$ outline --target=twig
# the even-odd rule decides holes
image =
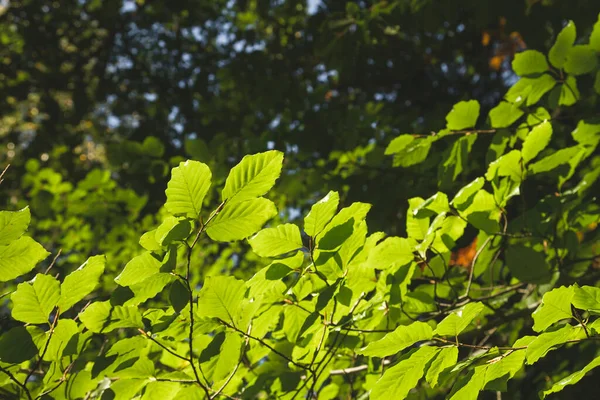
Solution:
[[[262,345],[270,349],[271,351],[287,361],[300,368],[305,370],[309,368],[306,365],[298,363],[284,354],[275,349],[275,348],[259,338],[251,335],[228,323],[222,319],[218,319],[220,323],[240,333],[246,337],[252,339],[256,341]]]
[[[146,332],[142,329],[138,329],[138,331],[148,339],[152,341],[169,353],[174,356],[182,360],[189,362],[190,360],[187,358],[178,354],[177,353],[161,343]]]
[[[61,254],[62,250],[62,249],[63,248],[59,249],[56,255],[53,259],[51,263],[45,271],[44,274],[48,274],[48,273],[54,265],[57,259]]]
[[[474,256],[472,260],[470,269],[469,273],[469,277],[467,282],[467,286],[465,290],[465,292],[459,299],[463,299],[468,297],[471,287],[474,274],[474,272],[475,264],[480,255],[483,251],[492,238],[492,236],[489,236],[478,250]]]
[[[3,171],[0,174],[0,185],[3,181],[3,178],[8,169],[9,169],[10,165],[11,164],[7,164]]]
[[[360,365],[358,366],[340,369],[332,370],[330,371],[330,375],[343,375],[350,374],[363,371],[368,369],[370,365],[363,364],[365,365]],[[382,364],[387,365],[391,364],[391,360],[386,359],[382,361]]]
[[[6,374],[9,378],[12,381],[18,386],[23,389],[23,390],[26,394],[29,400],[33,400],[33,399],[29,390],[26,386],[25,383],[20,383],[12,373],[6,369],[1,366],[0,367],[0,372],[2,372]]]
[[[66,381],[66,377],[75,363],[76,360],[73,360],[67,367],[63,373],[63,374],[56,385],[50,389],[46,391],[39,394],[36,398],[36,400],[40,399],[44,396],[52,392],[62,385],[62,383]]]

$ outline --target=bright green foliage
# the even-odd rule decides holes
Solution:
[[[27,207],[21,210],[13,212],[5,211],[0,211],[0,246],[4,246],[17,239],[23,235],[29,225],[31,216],[29,208]]]
[[[283,153],[276,151],[269,151],[262,153],[253,155],[245,156],[239,164],[232,169],[226,181],[222,194],[222,200],[231,203],[240,202],[266,194],[273,186],[276,180],[281,173],[283,158]]]
[[[299,249],[303,246],[299,228],[295,225],[291,224],[283,224],[285,225],[280,225],[275,228],[267,228],[262,230],[252,237],[248,241],[255,253],[263,257],[275,257]]]
[[[576,29],[575,25],[571,20],[558,35],[555,42],[548,53],[549,60],[552,65],[557,68],[563,68],[564,65],[575,41],[576,37]]]
[[[172,178],[169,182],[166,192],[167,200],[165,207],[170,213],[177,216],[181,215],[194,219],[199,218],[204,199],[211,185],[212,174],[208,166],[200,162],[189,160],[181,163],[178,167],[172,169]]]
[[[304,220],[304,230],[306,234],[312,237],[317,237],[333,217],[338,209],[339,201],[339,194],[336,192],[330,191],[326,196],[312,206],[310,211],[306,216]]]
[[[480,303],[470,303],[449,315],[439,323],[434,333],[435,335],[456,337],[469,326],[476,317],[483,311],[484,305]]]
[[[364,348],[359,351],[359,353],[367,356],[378,357],[385,357],[396,353],[418,342],[431,339],[433,331],[428,324],[420,322],[415,322],[407,326],[400,326],[393,331],[387,334],[381,339],[370,343]]]
[[[566,287],[562,286],[544,294],[541,304],[532,315],[534,322],[533,329],[538,332],[543,331],[556,322],[566,319],[570,319],[572,317],[571,306],[571,302],[573,298],[574,291],[572,287]]]
[[[265,105],[261,92],[236,94],[227,84],[228,67],[213,77],[220,85],[189,102],[222,91],[213,104],[217,112],[224,97],[249,107],[243,133],[223,149],[197,131],[177,145],[196,161],[165,154],[180,154],[155,136],[123,142],[108,152],[122,175],[133,169],[155,171],[151,182],[167,199],[147,201],[144,195],[118,187],[108,170],[92,169],[75,185],[35,159],[27,163],[23,186],[33,194],[31,210],[17,200],[13,211],[0,211],[0,280],[5,283],[5,316],[0,333],[0,397],[33,399],[177,399],[258,398],[313,399],[360,398],[382,399],[425,398],[478,399],[484,391],[528,398],[566,391],[599,365],[597,341],[600,336],[600,294],[598,273],[599,213],[596,196],[600,174],[600,128],[591,105],[598,102],[590,82],[598,77],[598,23],[589,41],[577,40],[573,21],[559,33],[551,49],[527,50],[516,54],[511,66],[520,78],[493,107],[490,98],[461,101],[436,113],[438,120],[394,126],[391,120],[363,120],[366,114],[379,118],[379,101],[370,101],[368,93],[344,91],[344,67],[326,73],[337,89],[310,88],[335,119],[339,106],[357,118],[344,128],[343,145],[315,161],[304,149],[295,149],[296,127],[308,136],[310,117],[305,104],[282,113],[255,114],[249,99]],[[386,43],[404,32],[376,34],[375,27],[392,13],[396,3],[382,2],[367,8],[350,2],[336,12],[338,27],[355,27],[335,33],[340,42],[371,35],[369,42]],[[280,18],[254,1],[231,24],[231,31],[274,32],[263,17]],[[247,148],[264,149],[247,124],[260,126],[275,148],[289,147],[285,157],[278,149],[242,156]],[[380,215],[378,196],[386,198],[397,190],[407,191],[391,213]],[[282,52],[294,40],[311,41],[289,20],[294,36],[277,43]],[[358,146],[351,140],[356,131],[374,131],[371,140]],[[224,54],[223,47],[185,53],[191,57]],[[445,124],[438,117],[448,112],[444,130],[430,133],[423,126]],[[287,53],[270,61],[274,70],[278,61],[298,62]],[[289,135],[271,136],[280,119]],[[367,113],[356,111],[353,95],[363,99]],[[195,122],[206,129],[215,121],[204,115]],[[115,225],[110,240],[101,237],[104,225]],[[44,261],[51,254],[24,232],[36,236],[57,258]],[[174,27],[180,40],[187,40],[188,27]],[[408,127],[427,133],[391,134]],[[315,71],[300,68],[303,82]],[[261,57],[262,50],[236,54]],[[122,222],[119,206],[130,210]],[[361,184],[373,178],[382,187]],[[118,151],[137,156],[120,160]],[[61,212],[60,222],[51,215],[55,209]],[[263,90],[279,90],[272,82]]]
[[[472,100],[457,103],[446,117],[447,125],[447,129],[452,130],[461,130],[475,127],[479,115],[480,109],[479,102]]]
[[[516,54],[512,63],[512,67],[515,73],[520,76],[524,76],[543,73],[547,71],[549,67],[545,55],[538,51],[534,50],[528,50],[521,53]]]
[[[29,272],[41,261],[46,258],[49,254],[42,246],[31,238],[26,236],[23,236],[18,239],[5,246],[0,247],[0,281],[9,281]]]
[[[49,315],[59,302],[60,298],[60,283],[52,277],[47,275],[38,274],[31,283],[27,282],[18,285],[17,290],[12,294],[11,299],[14,304],[12,311],[12,317],[17,320],[27,323],[40,324],[44,324],[48,322]]]

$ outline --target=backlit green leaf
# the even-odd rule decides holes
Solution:
[[[570,106],[576,103],[580,98],[580,93],[577,84],[577,80],[573,75],[569,75],[561,86],[559,101],[559,105],[563,105]]]
[[[40,324],[47,324],[50,313],[57,305],[60,299],[60,283],[54,278],[48,275],[38,274],[31,283],[27,282],[19,284],[16,291],[10,296],[13,303],[12,315],[14,319],[27,323]]]
[[[490,111],[489,115],[491,122],[492,128],[502,128],[510,126],[522,116],[524,112],[520,109],[518,105],[504,101],[502,101],[494,108]]]
[[[555,350],[556,346],[566,343],[571,340],[580,339],[585,337],[585,332],[582,327],[574,327],[570,325],[566,325],[558,329],[550,332],[545,332],[541,334],[527,346],[526,353],[527,364],[533,364],[543,357],[549,352]]]
[[[552,127],[551,123],[546,121],[533,128],[524,141],[521,153],[524,161],[526,163],[535,158],[549,143],[552,135]]]
[[[469,101],[462,101],[454,105],[453,108],[446,117],[447,129],[454,130],[462,130],[475,127],[479,115],[480,107],[479,102],[475,100],[471,100]]]
[[[546,58],[543,54],[535,50],[528,50],[516,54],[512,63],[512,67],[516,75],[523,76],[542,73],[548,70],[549,68]]]
[[[4,282],[12,280],[31,271],[38,263],[46,258],[50,253],[45,250],[41,245],[31,238],[27,236],[23,236],[7,245],[0,247],[0,282]]]
[[[404,349],[420,341],[428,340],[432,338],[432,328],[427,324],[423,322],[415,322],[409,325],[400,326],[393,331],[387,334],[381,339],[371,342],[365,347],[358,351],[358,353],[366,356],[377,357],[386,357],[395,354]]]
[[[207,277],[198,297],[198,315],[204,317],[217,318],[235,326],[238,322],[246,290],[244,282],[231,276],[216,276],[214,277]]]
[[[414,260],[415,257],[413,253],[414,249],[409,239],[396,237],[389,237],[375,247],[368,256],[367,264],[372,268],[383,270],[389,269],[394,266],[401,266],[409,263]]]
[[[326,196],[312,206],[310,211],[306,216],[304,220],[304,230],[306,234],[314,238],[321,233],[321,232],[334,216],[337,210],[339,203],[339,193],[331,190]]]
[[[596,287],[588,286],[579,287],[574,285],[573,290],[573,294],[572,303],[576,308],[597,313],[600,313],[600,288]]]
[[[534,311],[532,315],[534,322],[533,329],[537,332],[543,331],[556,322],[566,319],[572,318],[571,307],[571,301],[574,295],[573,287],[566,287],[562,286],[545,293],[542,299],[542,302],[538,308]]]
[[[206,231],[209,237],[214,240],[226,242],[244,239],[254,234],[270,219],[276,215],[277,211],[273,202],[264,198],[257,198],[239,202],[226,204],[222,211],[208,224]]]
[[[171,242],[185,240],[189,236],[192,227],[189,220],[168,216],[155,231],[155,241],[161,246],[168,246]]]
[[[565,72],[575,75],[580,75],[588,73],[594,70],[597,65],[597,57],[596,51],[592,46],[586,45],[575,45],[569,51],[564,67]]]
[[[292,224],[285,224],[272,228],[267,228],[260,231],[255,235],[249,239],[249,243],[255,253],[262,257],[275,257],[299,249],[303,247],[300,231],[296,225]]]
[[[39,330],[39,328],[31,326],[26,329],[24,326],[17,326],[7,331],[3,331],[0,337],[0,361],[3,363],[13,363],[17,364],[23,362],[32,358],[38,354],[38,350],[29,331],[29,328],[34,328]]]
[[[281,173],[283,158],[283,152],[272,150],[262,153],[245,156],[237,166],[233,167],[226,181],[222,194],[222,200],[226,200],[230,204],[241,202],[261,196],[265,194],[270,190]]]
[[[22,236],[29,226],[31,216],[29,208],[26,207],[18,211],[13,212],[7,211],[0,211],[0,246],[4,246],[17,239]]]
[[[409,356],[409,358],[404,359],[397,364],[387,369],[383,375],[377,382],[371,391],[370,399],[374,400],[383,399],[404,399],[410,390],[415,387],[424,374],[425,367],[430,360],[436,355],[439,350],[435,347],[423,346]]]
[[[142,317],[137,307],[132,307],[118,306],[112,307],[108,300],[103,302],[94,302],[83,311],[80,315],[80,320],[88,330],[97,333],[106,333],[119,328],[144,328]]]
[[[403,150],[414,140],[415,140],[415,136],[408,134],[403,134],[393,139],[386,148],[385,153],[387,155],[395,154]]]
[[[94,256],[90,258],[76,270],[67,275],[61,285],[61,298],[58,305],[61,311],[64,312],[71,308],[75,304],[80,301],[92,292],[98,284],[100,277],[104,274],[106,260],[105,256]]]
[[[126,265],[121,273],[115,278],[115,282],[122,286],[130,286],[143,281],[149,277],[159,272],[162,263],[157,259],[150,252],[146,252],[141,255],[134,258],[129,262]]]
[[[432,388],[437,386],[438,382],[439,376],[442,372],[456,364],[458,359],[458,348],[455,346],[450,347],[442,348],[435,357],[427,371],[426,380]]]
[[[551,64],[557,68],[563,68],[568,56],[569,52],[571,49],[576,38],[576,30],[574,22],[570,21],[561,31],[558,35],[554,44],[551,48],[548,55]]]
[[[469,326],[474,319],[483,311],[484,305],[480,303],[476,302],[474,303],[470,303],[458,310],[453,312],[444,318],[438,325],[433,334],[435,335],[456,337]]]
[[[204,199],[211,185],[212,174],[209,168],[206,164],[196,161],[189,160],[179,164],[179,166],[172,169],[171,179],[168,183],[166,191],[167,200],[165,206],[168,212],[176,216],[184,216],[193,219],[199,219]]]

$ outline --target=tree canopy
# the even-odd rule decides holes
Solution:
[[[0,3],[0,146],[0,307],[0,397],[30,399],[280,399],[495,398],[596,397],[600,347],[600,236],[599,175],[600,18],[596,1],[347,1],[329,0],[67,1],[19,0]]]

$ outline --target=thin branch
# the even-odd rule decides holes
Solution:
[[[363,364],[365,365],[360,365],[358,366],[341,369],[332,370],[330,371],[330,375],[343,375],[355,373],[360,372],[366,370],[368,370],[369,366],[370,365]],[[387,365],[391,364],[391,360],[385,359],[387,360],[383,360],[382,364]]]
[[[26,394],[29,400],[33,400],[33,399],[29,390],[26,386],[25,383],[20,383],[12,373],[6,369],[1,366],[0,367],[0,372],[2,372],[6,374],[9,378],[12,381],[18,386],[23,389],[23,390]]]
[[[48,274],[48,273],[55,264],[57,258],[61,255],[62,249],[63,248],[59,249],[56,255],[53,259],[51,263],[45,271],[44,274]]]
[[[138,329],[138,331],[148,339],[152,341],[169,353],[179,359],[189,362],[190,360],[187,358],[178,354],[177,353],[158,341],[142,329]]]
[[[262,345],[270,349],[271,351],[287,361],[298,367],[302,369],[308,369],[306,365],[298,363],[284,354],[275,349],[275,348],[259,338],[246,333],[238,328],[219,318],[219,322],[228,327],[240,333],[246,337],[256,341]]]
[[[67,374],[68,374],[75,363],[75,359],[67,367],[63,373],[63,374],[56,385],[48,390],[41,393],[36,397],[36,400],[40,399],[44,396],[51,393],[52,392],[62,385],[62,383],[66,381],[67,379]]]
[[[480,255],[483,251],[492,238],[492,236],[489,236],[483,244],[478,250],[474,256],[472,260],[469,273],[469,277],[467,282],[467,286],[465,290],[465,293],[458,299],[468,298],[469,294],[471,288],[472,282],[474,276],[474,272],[475,264]]]
[[[0,185],[3,181],[3,178],[8,169],[9,169],[10,165],[11,164],[7,164],[3,171],[0,174]]]

